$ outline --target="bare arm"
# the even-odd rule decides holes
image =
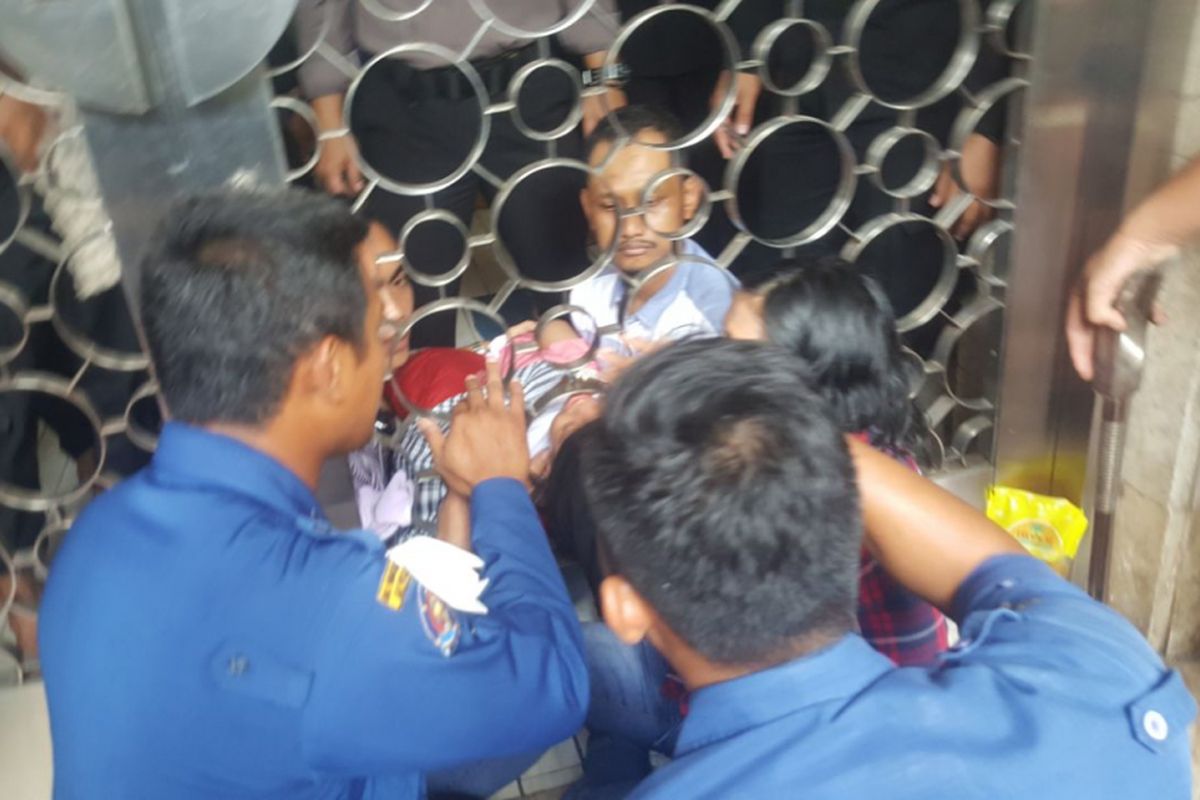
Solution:
[[[1014,539],[971,506],[889,457],[858,441],[850,441],[850,449],[858,474],[867,546],[886,570],[908,589],[942,609],[949,608],[959,587],[984,562],[995,556],[1025,552]]]
[[[1174,256],[1181,246],[1200,235],[1200,158],[1196,158],[1129,213],[1116,233],[1089,259],[1069,304],[1066,325],[1071,358],[1080,376],[1089,381],[1093,374],[1092,355],[1096,328],[1102,326],[1124,331],[1126,321],[1113,306],[1123,285],[1135,273],[1152,267]],[[1156,322],[1162,321],[1162,314],[1156,314]]]

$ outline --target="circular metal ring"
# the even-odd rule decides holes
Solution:
[[[98,414],[87,397],[74,389],[68,381],[58,376],[39,372],[22,372],[7,378],[0,378],[0,393],[37,392],[55,397],[69,404],[82,414],[94,431],[97,451],[96,467],[91,475],[81,481],[77,487],[63,495],[53,496],[0,481],[0,504],[22,511],[35,512],[45,512],[55,507],[74,503],[86,495],[102,471],[105,459],[107,444],[102,432],[103,426]]]
[[[53,197],[60,197],[101,207],[103,201],[99,196],[82,192],[76,187],[67,187],[58,178],[59,171],[56,166],[56,160],[61,148],[69,142],[83,139],[83,126],[75,125],[60,132],[45,148],[38,168],[36,181],[44,181],[46,195],[48,200]],[[77,147],[86,149],[87,143],[81,140]]]
[[[314,146],[313,153],[305,164],[295,169],[289,170],[285,176],[285,181],[289,183],[296,181],[311,171],[319,161],[322,145],[320,138],[319,125],[317,118],[310,105],[291,97],[281,96],[275,96],[269,104],[272,109],[290,111],[301,117],[310,127],[313,134]]]
[[[536,141],[553,141],[572,131],[580,122],[583,115],[581,102],[582,84],[578,70],[561,59],[541,59],[525,65],[515,74],[509,86],[509,101],[513,104],[512,119],[514,127],[525,136]],[[537,70],[543,68],[555,69],[565,74],[572,83],[574,95],[572,109],[561,124],[548,131],[540,131],[533,128],[526,122],[521,112],[519,100],[521,90],[529,76]]]
[[[874,218],[854,233],[843,249],[841,255],[847,262],[856,263],[872,242],[892,228],[909,225],[928,226],[938,238],[943,248],[942,265],[935,283],[929,294],[909,312],[896,320],[897,330],[902,333],[919,327],[935,317],[953,293],[958,277],[958,251],[956,242],[946,230],[928,218],[914,213],[897,213],[893,212]]]
[[[0,169],[7,173],[12,183],[12,189],[17,199],[17,215],[11,231],[0,231],[0,253],[5,253],[27,221],[31,210],[31,198],[28,186],[22,180],[22,171],[17,167],[15,157],[3,139],[0,137]]]
[[[619,235],[615,235],[608,248],[602,253],[581,273],[559,281],[545,281],[529,278],[523,275],[500,235],[499,227],[505,206],[516,189],[530,176],[545,170],[557,168],[568,168],[583,172],[588,179],[600,179],[586,163],[577,160],[564,158],[551,158],[535,162],[519,170],[507,181],[494,198],[492,205],[491,223],[494,242],[492,250],[497,263],[508,277],[526,288],[548,293],[567,290],[599,273],[611,261],[619,243]],[[615,215],[620,213],[614,208]]]
[[[961,173],[961,160],[965,142],[995,105],[1009,96],[1022,92],[1030,86],[1029,81],[1019,78],[1007,78],[988,87],[978,95],[976,105],[964,107],[956,119],[950,135],[950,149],[947,154],[951,176],[963,192],[970,192]],[[1004,198],[987,199],[975,197],[976,201],[993,208],[1010,208],[1013,200]]]
[[[936,182],[941,171],[941,145],[934,136],[922,130],[910,127],[896,126],[885,131],[876,137],[869,146],[866,155],[866,164],[871,167],[870,179],[882,192],[895,199],[909,199],[920,195],[932,188]],[[916,173],[906,182],[897,188],[887,186],[884,177],[884,165],[893,148],[906,139],[913,137],[919,139],[923,145],[925,156]]]
[[[49,290],[49,302],[52,312],[50,319],[54,330],[63,341],[77,356],[102,368],[120,372],[132,372],[149,368],[149,358],[142,352],[123,351],[101,345],[73,328],[58,308],[59,288],[69,260],[85,246],[100,240],[103,233],[97,232],[85,237],[63,256],[55,270]],[[105,291],[122,291],[120,284]],[[86,303],[101,295],[97,295],[80,303]]]
[[[28,320],[29,307],[24,297],[17,288],[6,282],[0,280],[0,307],[10,312],[20,326],[21,334],[15,345],[6,347],[0,341],[0,366],[6,365],[18,356],[24,348],[30,335],[30,328]]]
[[[532,39],[552,36],[565,30],[578,21],[591,10],[597,0],[583,0],[577,8],[558,21],[540,30],[529,30],[514,26],[506,22],[490,8],[485,0],[469,0],[471,6],[484,22],[490,24],[491,28],[507,35],[523,39]]]
[[[959,405],[973,411],[990,411],[995,407],[994,398],[981,397],[975,398],[965,398],[959,395],[952,384],[950,364],[962,336],[971,328],[990,315],[1003,310],[1004,304],[997,299],[989,296],[981,296],[970,302],[955,315],[939,336],[934,349],[934,359],[941,367],[946,395]]]
[[[310,47],[304,52],[288,63],[274,67],[267,67],[266,74],[268,78],[275,78],[297,68],[311,57],[326,39],[332,22],[335,4],[327,1],[324,5],[321,25]],[[289,35],[290,31],[284,34]]]
[[[68,532],[73,521],[60,519],[55,515],[48,515],[46,522],[33,544],[34,574],[37,579],[43,583],[47,580],[51,563],[58,548]],[[0,614],[2,620],[4,614]]]
[[[470,233],[466,226],[458,217],[448,210],[435,208],[423,210],[409,219],[402,229],[399,238],[399,252],[403,271],[414,283],[435,288],[450,284],[464,273],[471,263]],[[460,235],[463,245],[462,254],[456,264],[447,272],[439,274],[431,274],[414,267],[408,255],[408,239],[419,226],[429,222],[438,222],[448,224]]]
[[[764,28],[756,39],[752,47],[753,58],[760,62],[757,70],[761,82],[770,91],[780,96],[796,97],[814,90],[824,82],[832,68],[833,56],[829,51],[833,46],[832,36],[824,26],[809,19],[797,18],[786,18],[778,20]],[[815,55],[805,74],[789,87],[778,86],[770,74],[769,64],[771,51],[783,34],[794,28],[802,28],[808,31],[812,38]]]
[[[397,335],[400,340],[409,336],[418,323],[438,313],[450,311],[464,311],[485,316],[494,323],[503,331],[507,331],[507,323],[501,316],[486,305],[476,300],[458,297],[440,299],[418,308],[404,320]],[[412,414],[422,418],[430,418],[445,422],[450,421],[450,415],[418,407],[408,399],[391,373],[385,380],[405,408]],[[514,359],[508,358],[508,366],[502,379],[506,385],[512,378]],[[510,354],[513,350],[506,332],[503,336]]]
[[[978,278],[988,287],[999,288],[1006,286],[1006,277],[996,274],[994,257],[990,257],[997,243],[1013,233],[1014,227],[1012,223],[1003,219],[994,219],[977,229],[970,238],[966,251],[966,259]]]
[[[755,129],[727,167],[724,184],[730,189],[730,196],[726,203],[727,211],[734,225],[760,243],[777,248],[793,247],[816,240],[833,228],[842,219],[853,199],[857,180],[855,155],[847,137],[827,122],[814,117],[795,115],[787,115],[774,118]],[[840,172],[838,184],[829,205],[813,222],[797,233],[788,236],[771,238],[756,235],[741,214],[737,198],[742,175],[751,156],[771,136],[790,125],[814,125],[826,131],[832,139],[839,153]]]
[[[706,224],[711,214],[711,203],[710,190],[706,181],[694,171],[685,167],[672,167],[658,173],[651,179],[643,190],[640,200],[640,211],[648,227],[657,234],[669,240],[679,240],[692,237]],[[680,228],[674,231],[661,231],[653,227],[645,210],[653,200],[655,192],[662,183],[676,177],[681,177],[685,180],[696,180],[700,185],[701,199],[696,211]]]
[[[405,21],[413,18],[422,12],[432,4],[433,0],[420,0],[419,4],[415,9],[408,11],[396,11],[388,8],[377,0],[360,0],[361,5],[367,12],[380,19],[387,22],[396,22]],[[330,3],[331,8],[334,3]]]
[[[563,371],[570,371],[584,366],[594,361],[600,344],[599,326],[593,315],[581,306],[569,304],[560,304],[549,309],[539,317],[534,333],[535,341],[547,364]],[[561,363],[545,359],[544,352],[546,347],[542,342],[546,327],[555,320],[568,317],[577,334],[588,343],[588,350],[578,358]],[[585,337],[579,322],[582,317],[591,320],[590,337]]]
[[[1007,57],[1022,60],[1029,59],[1031,54],[1011,49],[1006,35],[1013,16],[1022,0],[994,0],[987,9],[985,27],[986,34],[993,48],[998,52]]]
[[[931,468],[935,471],[939,471],[944,467],[946,459],[953,451],[946,447],[944,433],[941,429],[946,425],[952,412],[958,407],[954,399],[945,395],[938,395],[928,407],[922,410],[928,435],[928,440],[933,446],[933,450],[930,454],[931,459],[934,463]]]
[[[61,92],[37,88],[29,84],[18,81],[0,72],[0,97],[7,95],[29,104],[45,107],[61,107],[66,101],[68,96]]]
[[[369,180],[386,190],[398,195],[413,196],[432,194],[451,186],[475,165],[485,149],[490,130],[490,116],[486,113],[489,100],[489,95],[477,71],[470,62],[457,60],[456,54],[439,45],[424,43],[411,43],[397,46],[377,55],[362,68],[352,81],[347,91],[343,112],[343,123],[345,128],[352,131],[351,122],[355,99],[364,77],[370,70],[383,61],[407,53],[419,52],[433,55],[460,71],[470,85],[476,100],[480,116],[480,131],[475,143],[461,164],[448,175],[440,179],[423,183],[403,183],[385,176],[368,163],[359,148],[356,157],[360,169]]]
[[[993,430],[994,424],[990,416],[983,414],[974,416],[960,424],[953,434],[951,445],[952,449],[964,462],[972,446],[985,432]]]
[[[135,424],[132,416],[134,408],[138,403],[157,396],[159,388],[156,382],[152,380],[142,385],[130,398],[125,408],[123,416],[125,436],[136,446],[147,452],[152,453],[157,449],[158,435],[142,428]]]
[[[684,13],[694,15],[712,29],[720,42],[722,54],[722,69],[732,76],[736,71],[738,46],[727,26],[715,20],[709,12],[690,5],[672,4],[650,8],[636,15],[625,24],[608,50],[603,69],[605,74],[614,73],[619,62],[621,49],[638,29],[657,16],[672,13]],[[673,141],[662,144],[643,142],[632,136],[609,109],[608,118],[621,139],[634,141],[647,148],[662,150],[677,150],[695,144],[711,136],[731,112],[736,102],[737,81],[730,79],[727,83],[726,89],[721,101],[696,128]],[[607,94],[600,94],[607,109]]]
[[[844,36],[848,49],[846,65],[851,80],[858,90],[883,106],[898,110],[917,109],[931,105],[957,89],[973,68],[979,52],[979,11],[976,0],[958,0],[960,19],[960,36],[948,63],[942,73],[929,87],[910,98],[899,101],[888,101],[879,97],[869,85],[864,76],[860,57],[863,36],[870,18],[883,0],[857,0],[846,18]]]

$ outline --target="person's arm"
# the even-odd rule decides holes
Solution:
[[[307,52],[317,41],[328,17],[328,27],[323,43],[352,63],[356,63],[352,15],[354,0],[300,0],[294,21],[297,50],[302,53]],[[318,135],[344,128],[343,105],[350,78],[320,52],[314,52],[298,69],[298,78],[302,94],[309,100],[317,119]],[[362,190],[364,182],[356,160],[357,146],[353,136],[348,132],[340,136],[323,140],[320,144],[320,158],[314,170],[317,181],[331,195],[354,195]]]
[[[448,484],[464,487],[469,494],[472,545],[484,563],[483,576],[489,581],[480,598],[489,611],[483,615],[453,612],[436,616],[414,580],[396,585],[379,561],[366,562],[332,616],[304,714],[304,751],[315,769],[365,775],[432,770],[482,759],[538,750],[572,735],[582,723],[588,703],[589,685],[577,616],[525,486],[517,480],[528,472],[520,385],[513,383],[511,403],[506,404],[495,364],[490,365],[487,397],[476,381],[454,417],[448,437],[427,428],[438,467]],[[435,634],[449,630],[458,637],[443,637],[435,644]]]
[[[590,70],[601,70],[620,24],[614,0],[598,0],[587,16],[560,34],[560,40],[565,48],[572,52],[581,54],[584,67]],[[598,94],[585,96],[581,100],[583,137],[588,137],[606,114],[606,101],[608,110],[614,110],[627,104],[626,95],[617,83],[611,83],[602,96]],[[560,0],[561,13],[566,14],[578,5],[572,0]]]
[[[994,556],[1025,553],[1022,547],[1008,534],[972,507],[897,461],[856,440],[849,440],[849,446],[857,469],[865,532],[865,544],[885,570],[909,590],[943,610],[950,610],[957,592],[969,576]]]
[[[37,168],[38,150],[47,126],[47,116],[41,107],[21,100],[4,92],[4,84],[9,80],[18,81],[22,76],[0,56],[0,140],[8,147],[14,158],[18,169],[27,172],[32,172]]]
[[[1070,354],[1076,370],[1083,379],[1090,380],[1093,375],[1093,352],[1095,331],[1099,326],[1121,331],[1125,329],[1125,321],[1114,305],[1126,281],[1137,272],[1154,267],[1176,255],[1182,246],[1200,235],[1200,158],[1196,158],[1128,214],[1115,234],[1089,260],[1068,303],[1066,327]],[[1161,313],[1156,311],[1155,322],[1164,321]]]

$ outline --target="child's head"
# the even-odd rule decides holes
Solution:
[[[620,129],[606,116],[586,141],[585,156],[594,173],[581,193],[581,202],[592,233],[601,249],[606,249],[617,239],[613,262],[624,272],[641,272],[673,253],[673,241],[666,236],[681,229],[696,212],[700,199],[700,186],[695,179],[677,175],[660,182],[643,208],[643,193],[658,174],[678,165],[677,152],[654,149],[637,143],[665,144],[677,137],[679,124],[667,112],[644,106],[628,106],[613,112]],[[640,213],[620,216],[622,210],[639,209]],[[622,133],[628,134],[633,140],[622,141]]]
[[[601,585],[601,606],[606,622],[627,644],[646,638],[664,653],[690,685],[701,685],[723,665],[759,669],[834,641],[853,626],[860,553],[860,522],[854,473],[843,436],[789,353],[763,344],[713,339],[675,343],[636,362],[608,394],[603,419],[588,428],[582,466],[589,504],[608,576]]]
[[[542,413],[548,416],[552,415],[546,436],[542,437],[545,446],[537,452],[531,452],[530,469],[532,479],[536,482],[544,481],[548,476],[550,469],[565,441],[576,431],[588,423],[600,417],[603,409],[603,400],[600,395],[588,392],[576,392],[553,404]]]
[[[838,257],[802,258],[784,262],[782,274],[755,289],[739,292],[726,318],[726,335],[736,339],[765,340],[786,348],[801,359],[809,369],[816,389],[830,405],[836,422],[847,432],[871,431],[886,444],[910,448],[916,432],[899,338],[890,304],[878,284]]]

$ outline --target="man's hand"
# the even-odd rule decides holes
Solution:
[[[486,393],[474,376],[467,377],[467,397],[455,408],[449,434],[444,437],[437,425],[429,420],[421,420],[419,426],[429,443],[437,470],[451,491],[469,497],[474,487],[492,478],[511,478],[527,484],[529,473],[529,465],[523,392],[521,385],[514,380],[509,386],[510,402],[506,404],[498,362],[488,360]]]
[[[1000,147],[982,134],[971,133],[964,143],[960,163],[960,172],[967,189],[977,198],[991,200],[996,197],[998,190],[1000,163]],[[956,222],[951,232],[958,240],[966,239],[980,225],[987,221],[994,213],[991,208],[979,202],[973,202]],[[954,181],[948,164],[943,167],[929,201],[932,207],[941,208],[948,204],[961,192],[961,187]]]
[[[628,354],[609,349],[600,349],[596,355],[601,364],[601,377],[607,383],[615,382],[626,369],[638,359],[663,347],[668,341],[655,342],[647,339],[623,336],[619,337],[628,352]]]
[[[1,95],[0,100],[0,137],[12,152],[15,157],[18,169],[32,173],[37,167],[38,151],[46,126],[46,115],[39,106],[22,101],[10,95]]]
[[[333,195],[354,196],[361,192],[365,184],[357,160],[357,145],[351,133],[347,132],[342,135],[320,141],[320,156],[314,171],[317,182],[327,192]],[[343,123],[343,109],[344,97],[338,93],[314,99],[311,104],[318,121],[318,127],[322,134],[342,129]]]
[[[727,159],[732,157],[741,146],[740,139],[748,135],[752,126],[757,103],[762,89],[761,79],[756,74],[738,72],[736,76],[735,103],[728,118],[719,126],[714,134],[714,139],[723,157]],[[710,108],[718,108],[728,88],[730,76],[728,71],[722,71],[710,99]]]
[[[1141,270],[1151,268],[1178,254],[1178,245],[1147,242],[1118,233],[1099,251],[1090,258],[1069,300],[1067,312],[1066,330],[1070,355],[1076,370],[1084,380],[1091,380],[1094,374],[1093,353],[1096,328],[1103,326],[1118,331],[1124,331],[1127,323],[1115,306],[1123,286],[1132,275]],[[1162,324],[1166,320],[1162,310],[1156,304],[1152,317],[1154,324]]]
[[[581,98],[582,124],[582,134],[586,139],[606,115],[605,99],[607,101],[607,109],[614,111],[628,104],[625,93],[620,88],[610,87],[606,89],[604,99],[599,95],[589,95]]]

